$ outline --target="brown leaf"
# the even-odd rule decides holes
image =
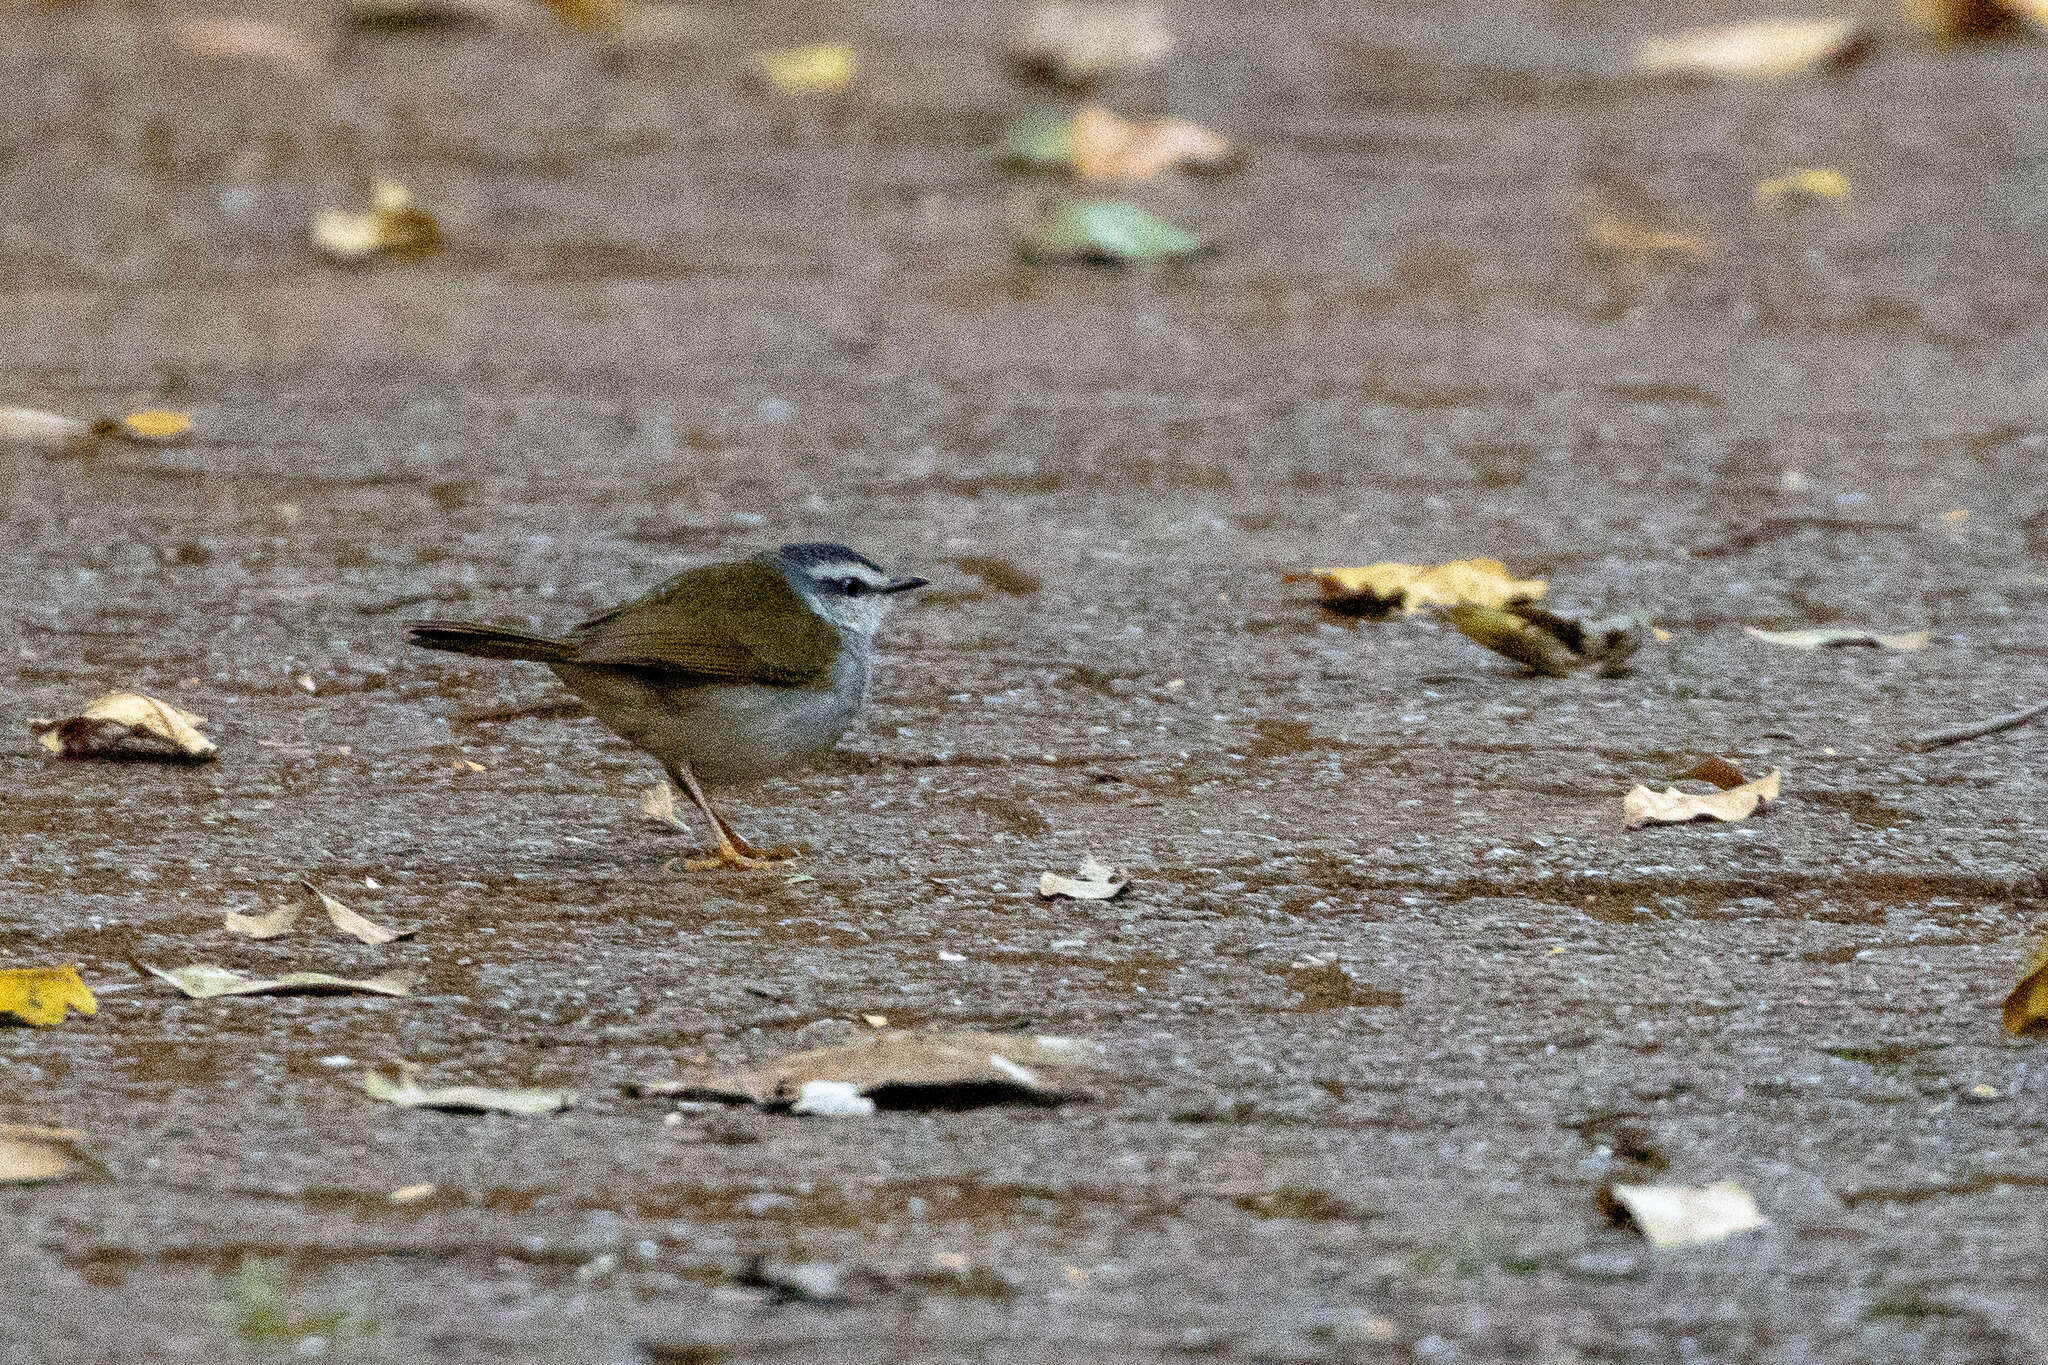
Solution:
[[[86,1015],[96,1014],[96,1001],[80,977],[76,966],[38,968],[19,968],[0,970],[0,1023],[10,1019],[38,1028],[52,1027],[63,1022],[68,1008]]]
[[[881,1030],[845,1044],[793,1054],[755,1069],[632,1087],[637,1094],[689,1095],[750,1101],[777,1108],[794,1104],[808,1083],[822,1081],[845,1084],[888,1107],[957,1107],[968,1103],[1023,1099],[1048,1104],[1087,1096],[1067,1075],[1068,1070],[1100,1064],[1099,1046],[1073,1038],[960,1031]]]
[[[1068,160],[1083,181],[1148,180],[1178,166],[1193,170],[1218,170],[1230,165],[1236,157],[1231,143],[1221,135],[1186,120],[1166,119],[1143,123],[1128,122],[1102,107],[1089,105],[1076,112],[1070,124]]]
[[[1465,604],[1496,607],[1539,598],[1548,590],[1544,580],[1514,580],[1502,563],[1486,557],[1430,565],[1383,562],[1357,568],[1318,568],[1303,574],[1283,574],[1283,582],[1313,581],[1320,585],[1323,606],[1340,614],[1378,618],[1398,610],[1411,614],[1433,607],[1450,607]]]
[[[1729,822],[1743,821],[1762,807],[1779,798],[1781,773],[1774,767],[1765,776],[1732,788],[1707,795],[1690,794],[1668,787],[1660,794],[1640,784],[1624,796],[1624,814],[1627,827],[1633,829],[1648,824],[1686,823],[1701,819]]]
[[[181,761],[208,761],[215,757],[218,747],[197,729],[207,721],[149,696],[133,693],[110,693],[95,700],[76,716],[60,719],[30,719],[29,726],[48,750],[67,758],[165,759]]]
[[[1702,760],[1684,773],[1679,774],[1675,780],[1695,780],[1704,781],[1722,790],[1729,790],[1743,786],[1749,780],[1733,764],[1722,758],[1711,756]]]
[[[2008,1033],[2018,1036],[2048,1026],[2048,937],[2044,937],[2022,969],[2021,977],[2004,1002],[2002,1013],[2002,1025]]]
[[[2031,28],[2035,32],[2048,31],[2048,0],[1898,0],[1901,14],[1942,46],[2025,36]]]

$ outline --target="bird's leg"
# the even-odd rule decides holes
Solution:
[[[711,824],[718,841],[717,857],[685,860],[684,866],[690,870],[754,868],[769,868],[777,860],[795,856],[795,850],[783,847],[765,851],[757,849],[739,836],[713,807],[688,766],[679,761],[667,766],[668,775],[690,798]]]

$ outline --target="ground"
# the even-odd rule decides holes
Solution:
[[[186,444],[72,455],[3,447],[6,688],[0,903],[7,966],[78,962],[100,1011],[51,1030],[0,1030],[0,1119],[81,1129],[86,1179],[0,1189],[5,1365],[326,1355],[357,1361],[1150,1360],[2037,1362],[2048,1348],[2048,1087],[2040,1044],[2004,1036],[1998,1006],[2043,927],[2048,731],[2036,726],[1922,753],[1908,738],[2048,694],[2043,48],[2018,42],[1940,53],[1882,9],[1863,65],[1763,86],[1648,82],[1625,74],[1634,41],[1737,8],[1175,4],[1171,62],[1106,92],[1121,111],[1192,116],[1241,140],[1243,171],[1132,192],[1218,249],[1153,273],[1018,264],[1010,243],[1057,184],[997,168],[1002,128],[1040,102],[994,59],[1012,16],[971,7],[704,7],[654,45],[505,25],[351,38],[320,75],[181,49],[173,3],[10,9],[0,71],[17,109],[0,135],[0,401],[90,416],[154,404],[193,414]],[[545,671],[408,650],[400,623],[422,613],[560,628],[691,563],[812,537],[840,539],[935,585],[889,623],[874,705],[839,767],[730,794],[743,833],[808,848],[786,871],[685,873],[699,842],[639,815],[654,765],[573,715]],[[1089,1101],[829,1121],[631,1096],[626,1086],[850,1036],[870,1012],[899,1025],[1014,1028],[1099,1041],[1110,1060]],[[1477,553],[1547,579],[1561,609],[1643,612],[1665,631],[1623,679],[1534,679],[1433,624],[1327,616],[1288,570]],[[122,687],[207,715],[220,760],[193,768],[53,760],[25,726]],[[358,200],[371,173],[404,181],[442,218],[449,245],[425,261],[338,268],[304,244],[313,212]],[[1742,1183],[1771,1223],[1720,1245],[1656,1251],[1600,1208],[1614,1179]],[[1784,800],[1748,824],[1624,831],[1620,795],[1711,755],[1784,773]],[[201,961],[253,970],[420,971],[414,997],[186,1000],[136,969]],[[360,1069],[403,1059],[434,1081],[573,1087],[581,1103],[552,1119],[404,1112],[365,1097]],[[314,928],[263,943],[226,934],[221,915],[286,904],[302,876],[418,937],[373,949]],[[792,103],[746,84],[750,47],[842,36],[867,63],[854,95]],[[1743,633],[1832,622],[1934,633],[1926,650],[1794,652]],[[1115,902],[1044,902],[1036,879],[1094,853],[1132,874]],[[1755,183],[1801,165],[1841,169],[1847,202],[1757,205]],[[1611,224],[1689,235],[1655,248]]]

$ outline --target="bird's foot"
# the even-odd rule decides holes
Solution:
[[[754,870],[771,868],[778,862],[797,856],[798,850],[785,845],[766,850],[758,849],[742,840],[722,838],[715,857],[690,858],[683,860],[683,868],[690,871],[721,870]]]

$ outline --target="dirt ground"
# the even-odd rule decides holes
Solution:
[[[1110,91],[1120,110],[1196,117],[1243,140],[1244,171],[1132,192],[1221,249],[1155,274],[1018,265],[1009,243],[1056,186],[995,167],[1002,129],[1042,102],[991,59],[1013,16],[968,6],[705,6],[662,43],[619,46],[541,26],[353,37],[320,74],[181,51],[170,4],[10,7],[0,37],[0,401],[88,415],[153,403],[193,413],[195,440],[73,458],[3,447],[0,924],[6,966],[78,962],[101,1007],[54,1030],[0,1029],[0,1119],[82,1129],[86,1179],[0,1189],[4,1365],[317,1356],[358,1361],[2039,1361],[2048,1349],[2048,1053],[2000,1033],[1997,1007],[2048,916],[2048,727],[1918,753],[1907,736],[2048,696],[2048,161],[2040,44],[1936,53],[1874,9],[1884,40],[1859,68],[1762,87],[1643,82],[1622,73],[1641,36],[1745,11],[1561,2],[1552,7],[1175,4],[1173,60]],[[807,538],[842,539],[935,585],[888,626],[875,704],[842,766],[732,795],[742,830],[809,848],[787,871],[690,875],[673,864],[696,841],[640,817],[654,765],[576,717],[474,718],[560,698],[544,671],[409,651],[400,623],[422,613],[561,627],[690,563]],[[630,1096],[627,1085],[850,1036],[863,1015],[1095,1039],[1111,1058],[1092,1102],[823,1120]],[[1536,680],[1429,623],[1340,621],[1279,575],[1311,565],[1496,554],[1572,609],[1646,612],[1668,632],[1622,680]],[[220,761],[194,769],[51,760],[25,726],[112,688],[140,688],[210,717]],[[450,245],[427,261],[346,270],[311,254],[304,225],[375,172],[402,180],[443,217]],[[1718,1246],[1654,1251],[1596,1203],[1612,1179],[1741,1182],[1771,1224]],[[1623,832],[1619,796],[1711,755],[1785,771],[1783,803],[1751,823]],[[256,970],[420,971],[415,997],[185,1000],[136,969],[200,961]],[[364,1097],[360,1069],[403,1059],[435,1081],[574,1087],[579,1107],[552,1119],[404,1112]],[[260,944],[222,931],[221,914],[284,905],[302,876],[419,936],[378,950],[312,929]],[[856,94],[796,103],[746,87],[742,53],[766,43],[842,37],[868,62]],[[1925,651],[1793,652],[1743,633],[1833,622],[1934,632]],[[1042,902],[1036,877],[1095,853],[1134,874],[1114,903]],[[1842,169],[1847,203],[1757,206],[1756,182],[1799,165]],[[1688,249],[1588,246],[1600,216],[1696,235]]]

